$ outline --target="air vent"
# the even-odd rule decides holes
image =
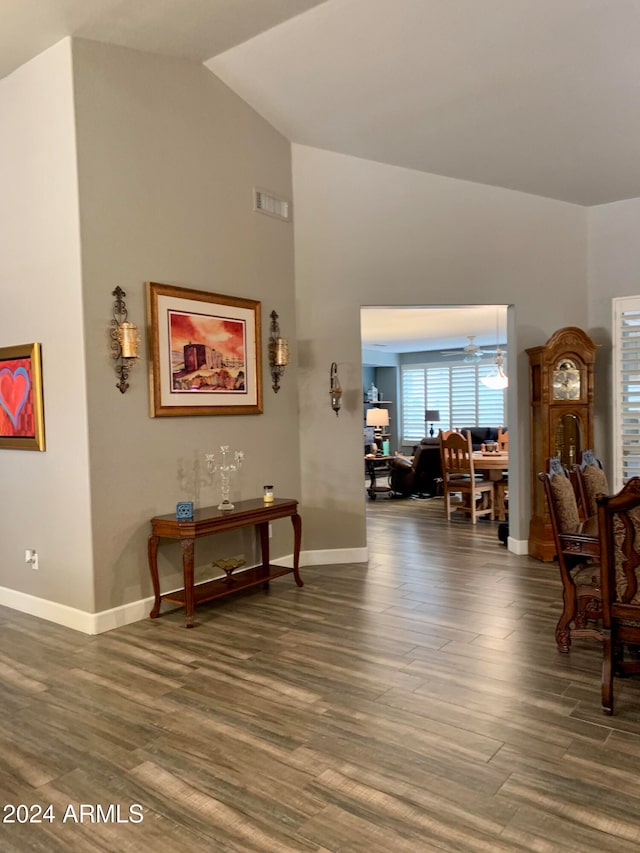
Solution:
[[[289,202],[259,188],[254,188],[254,210],[261,213],[286,221],[290,221],[291,217],[290,212],[290,204]]]

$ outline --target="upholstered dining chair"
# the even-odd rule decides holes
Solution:
[[[576,482],[580,510],[584,518],[595,515],[597,511],[596,498],[597,494],[609,494],[609,488],[607,478],[600,460],[596,458],[593,451],[589,449],[582,452],[579,463],[573,467],[572,472]]]
[[[614,675],[626,675],[640,672],[640,660],[624,660],[624,646],[640,646],[640,476],[629,480],[616,495],[599,495],[597,499],[597,512],[601,554],[603,630],[602,706],[604,713],[613,715],[614,707],[613,682]]]
[[[568,654],[573,637],[589,637],[603,639],[598,623],[602,613],[599,562],[595,559],[599,553],[600,547],[595,519],[591,519],[588,528],[580,518],[576,494],[568,472],[557,457],[550,457],[547,462],[548,471],[539,473],[538,477],[543,483],[547,502],[563,592],[563,609],[555,630],[555,635],[558,651]]]
[[[493,481],[476,478],[474,467],[471,435],[453,431],[439,431],[445,513],[448,520],[450,520],[453,509],[459,509],[469,515],[473,524],[476,524],[478,517],[489,516],[493,520],[495,516],[495,490]],[[458,494],[462,496],[460,500],[451,500]],[[482,503],[485,498],[487,502],[486,507]]]

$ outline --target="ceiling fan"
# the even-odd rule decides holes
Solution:
[[[482,349],[474,342],[476,335],[467,335],[469,342],[463,349],[447,350],[442,350],[441,353],[444,357],[460,357],[462,351],[464,354],[463,362],[470,363],[474,363],[485,357],[497,354],[497,349],[488,350]],[[505,349],[500,348],[501,353],[506,353]]]

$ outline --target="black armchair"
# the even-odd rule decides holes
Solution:
[[[436,495],[442,476],[442,472],[439,445],[439,440],[435,438],[424,438],[414,451],[413,460],[400,456],[394,457],[389,461],[390,471],[390,485],[393,492],[405,496],[415,494]]]

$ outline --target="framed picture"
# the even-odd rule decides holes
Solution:
[[[0,348],[0,448],[11,449],[45,451],[45,446],[41,356],[41,347],[39,343]]]
[[[260,414],[263,410],[261,366],[261,302],[168,285],[147,282],[147,307],[149,334],[151,416]]]

